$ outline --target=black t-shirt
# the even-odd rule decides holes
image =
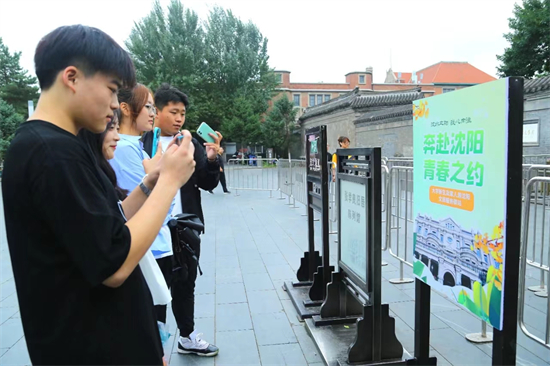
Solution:
[[[2,187],[8,242],[27,347],[33,364],[162,365],[163,352],[155,316],[152,298],[139,266],[119,288],[111,288],[101,284],[118,270],[126,258],[130,248],[131,237],[121,213],[114,187],[100,169],[88,147],[73,135],[48,122],[35,120],[22,124],[12,142],[5,160]]]

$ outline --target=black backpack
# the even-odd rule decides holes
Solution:
[[[173,275],[182,281],[188,280],[189,270],[192,266],[197,266],[200,274],[202,273],[199,263],[200,247],[200,233],[204,230],[204,225],[196,214],[178,214],[167,223],[171,233],[173,254],[172,260],[173,268],[172,266]]]

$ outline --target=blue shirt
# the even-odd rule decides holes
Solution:
[[[146,173],[141,162],[150,157],[142,148],[142,144],[140,140],[140,136],[135,136],[119,134],[120,140],[117,145],[114,158],[109,161],[116,174],[118,185],[122,188],[131,192],[139,185]],[[171,212],[175,204],[175,200],[173,200],[170,208],[159,233],[151,246],[151,251],[156,259],[162,258],[173,254],[172,249],[171,236],[167,224],[171,217]]]

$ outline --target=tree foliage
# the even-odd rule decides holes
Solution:
[[[524,0],[522,5],[515,4],[514,9],[514,17],[508,19],[509,25],[511,32],[504,34],[504,38],[510,43],[510,47],[506,48],[503,54],[496,57],[503,64],[498,67],[499,76],[503,77],[512,76],[522,76],[528,78],[542,76],[550,74],[550,0]]]
[[[11,54],[8,48],[3,42],[0,36],[0,96],[6,103],[10,104],[14,107],[16,112],[22,116],[28,117],[28,100],[36,101],[38,98],[37,78],[27,75],[27,71],[20,66],[20,60],[21,52],[16,52]]]
[[[179,0],[172,0],[165,13],[157,0],[154,4],[151,13],[134,26],[126,45],[134,60],[139,81],[154,89],[164,82],[168,82],[186,93],[190,99],[190,106],[186,119],[186,128],[193,130],[201,121],[205,121],[215,129],[220,129],[227,138],[238,141],[243,139],[242,131],[233,127],[245,122],[236,119],[260,121],[261,115],[266,112],[271,95],[276,83],[272,70],[268,67],[267,40],[252,22],[245,23],[233,15],[231,11],[216,7],[211,10],[207,20],[201,21],[196,13],[189,9],[185,9]],[[243,140],[252,140],[256,137],[251,135]]]
[[[24,120],[23,116],[17,113],[14,107],[6,102],[0,97],[0,161],[2,161],[8,148],[11,141],[18,127]]]
[[[293,103],[285,96],[275,101],[273,107],[269,113],[265,122],[262,126],[262,131],[266,145],[273,146],[276,155],[287,156],[290,150],[292,145],[298,141],[300,135],[296,133],[299,128],[296,123],[296,115],[297,111],[294,107]]]

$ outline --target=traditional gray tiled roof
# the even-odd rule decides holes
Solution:
[[[548,90],[550,89],[550,76],[539,78],[528,80],[526,80],[524,84],[524,94],[529,94],[538,92]]]
[[[384,108],[384,109],[366,113],[357,118],[354,122],[359,123],[371,122],[393,118],[410,115],[412,115],[412,103],[407,104],[394,107]]]
[[[357,88],[346,94],[319,105],[307,108],[304,113],[299,119],[300,122],[312,117],[329,113],[340,109],[344,109],[350,107],[355,109],[365,108],[373,106],[381,106],[400,105],[410,103],[414,100],[423,98],[423,93],[420,92],[420,88],[416,88],[404,91],[391,91],[385,92],[363,91]]]
[[[411,104],[415,100],[423,98],[423,94],[419,89],[402,92],[397,92],[384,94],[362,95],[355,98],[351,104],[351,108],[364,108],[376,106],[391,106],[396,105]]]
[[[305,119],[324,114],[329,113],[336,110],[345,108],[349,107],[354,98],[360,93],[359,88],[355,88],[354,90],[348,93],[338,97],[316,106],[308,107],[303,115],[298,119],[301,121],[305,120]]]

